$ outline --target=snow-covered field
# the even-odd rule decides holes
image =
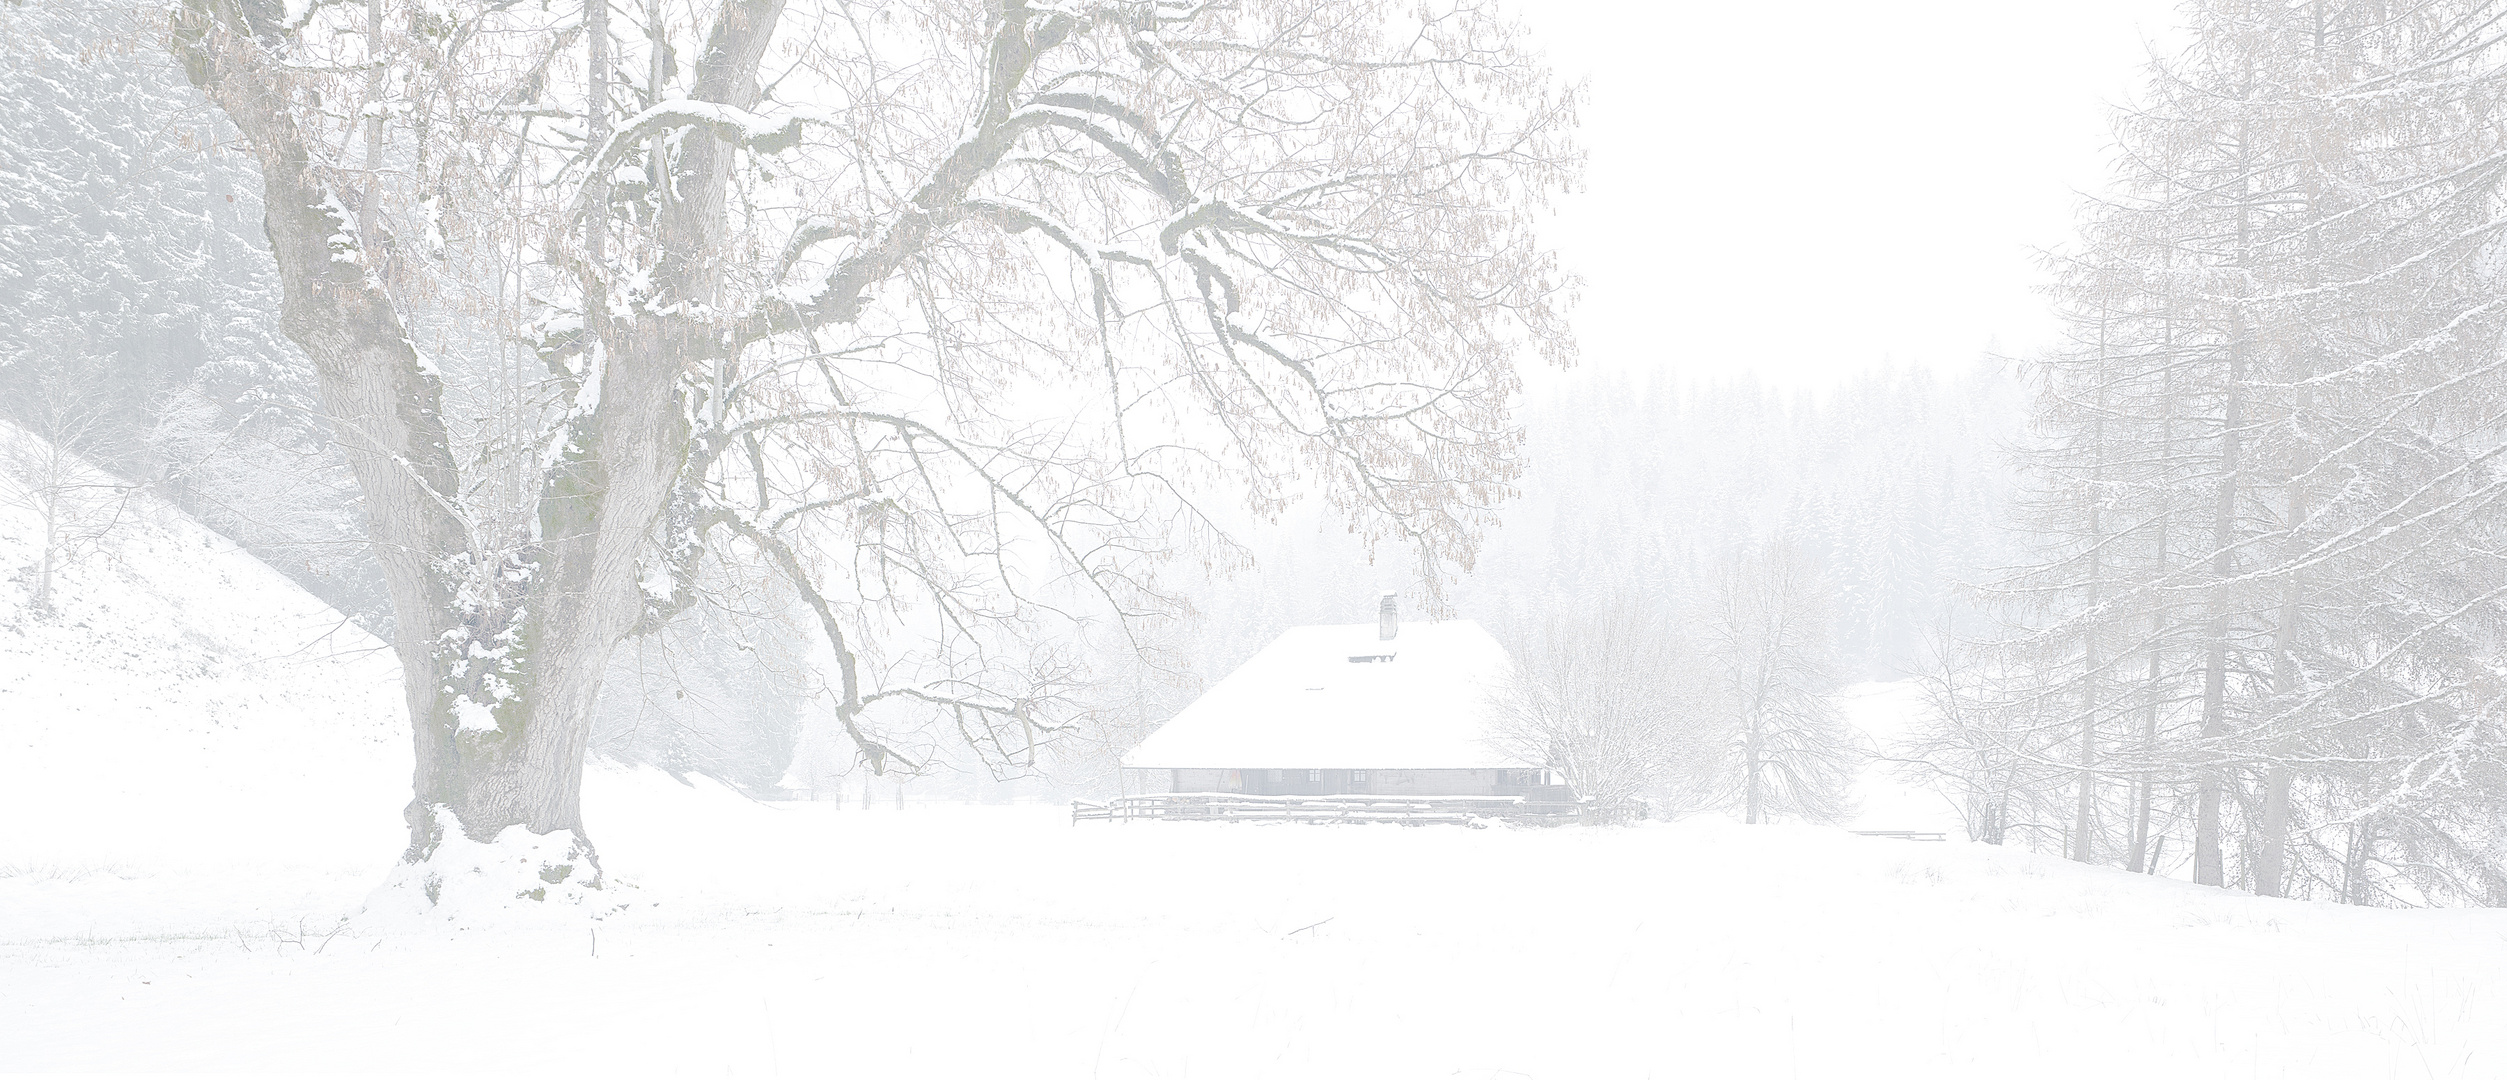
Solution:
[[[1696,821],[1605,830],[1149,823],[1073,827],[1060,807],[757,805],[714,785],[604,767],[588,781],[587,817],[613,881],[612,909],[430,921],[355,915],[398,851],[407,766],[389,658],[276,576],[176,515],[152,509],[112,547],[73,569],[58,618],[0,606],[0,1070],[533,1071],[892,1077],[2478,1077],[2507,1075],[2507,911],[2372,911],[2244,897],[1977,845],[1899,843],[1817,828]],[[1881,784],[1863,795],[1865,827],[1943,828],[1938,803]],[[1864,687],[1848,706],[1865,725],[1885,728],[1910,699],[1903,688]],[[0,563],[23,560],[26,521],[0,512]]]
[[[2507,912],[2370,912],[2239,897],[1975,845],[1912,845],[1815,829],[1704,822],[1602,830],[1216,824],[1070,825],[1055,807],[835,810],[830,803],[763,807],[651,773],[598,774],[590,812],[625,908],[607,917],[497,926],[334,925],[377,879],[389,847],[329,852],[326,866],[11,876],[0,887],[0,1060],[15,1069],[590,1069],[756,1075],[1136,1077],[2496,1076],[2507,1067]]]

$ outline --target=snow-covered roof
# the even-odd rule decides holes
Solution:
[[[1296,768],[1413,769],[1530,767],[1489,744],[1492,693],[1511,666],[1499,643],[1473,621],[1402,624],[1393,640],[1380,640],[1377,623],[1299,627],[1287,632],[1196,700],[1125,757],[1124,765],[1136,768]]]

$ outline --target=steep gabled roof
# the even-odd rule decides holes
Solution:
[[[1137,768],[1319,768],[1400,769],[1529,767],[1488,744],[1492,694],[1511,667],[1504,649],[1474,621],[1403,624],[1394,640],[1379,640],[1377,623],[1302,627],[1290,630],[1204,694],[1125,757],[1124,765]],[[1392,657],[1353,663],[1352,657]]]

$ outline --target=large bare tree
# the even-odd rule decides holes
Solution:
[[[874,768],[896,760],[895,730],[937,716],[985,752],[1015,759],[1062,722],[1089,642],[1122,642],[1138,622],[1174,613],[1156,569],[1177,551],[1230,552],[1201,499],[1234,490],[1264,514],[1311,489],[1437,574],[1473,558],[1477,533],[1517,472],[1517,358],[1566,359],[1561,275],[1530,235],[1532,215],[1574,175],[1573,105],[1506,20],[1480,2],[1139,2],[663,0],[567,3],[185,0],[171,14],[171,47],[259,159],[287,329],[317,366],[322,404],[362,488],[370,536],[387,571],[418,756],[407,863],[422,870],[455,829],[482,843],[520,827],[548,857],[529,870],[561,891],[599,882],[576,797],[600,673],[616,643],[697,601],[706,559],[751,560],[787,577],[828,641],[833,715]]]

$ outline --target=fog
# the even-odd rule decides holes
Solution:
[[[2491,0],[1731,6],[973,0],[110,0],[0,7],[0,1061],[6,1071],[505,1071],[1039,1077],[2487,1075],[2507,1044],[2507,195],[2507,8]]]
[[[1525,13],[1564,76],[1591,80],[1583,121],[1590,166],[1584,190],[1564,198],[1553,235],[1587,283],[1576,318],[1588,368],[1625,368],[1689,379],[1751,377],[1782,386],[1829,386],[1882,363],[1960,371],[1980,355],[2024,356],[2061,340],[2042,290],[2051,281],[2040,257],[2070,242],[2083,193],[2102,189],[2111,169],[2113,107],[2135,95],[2140,70],[2177,29],[2172,4],[2139,1],[2069,5],[1824,3],[1777,8],[1577,5]]]

